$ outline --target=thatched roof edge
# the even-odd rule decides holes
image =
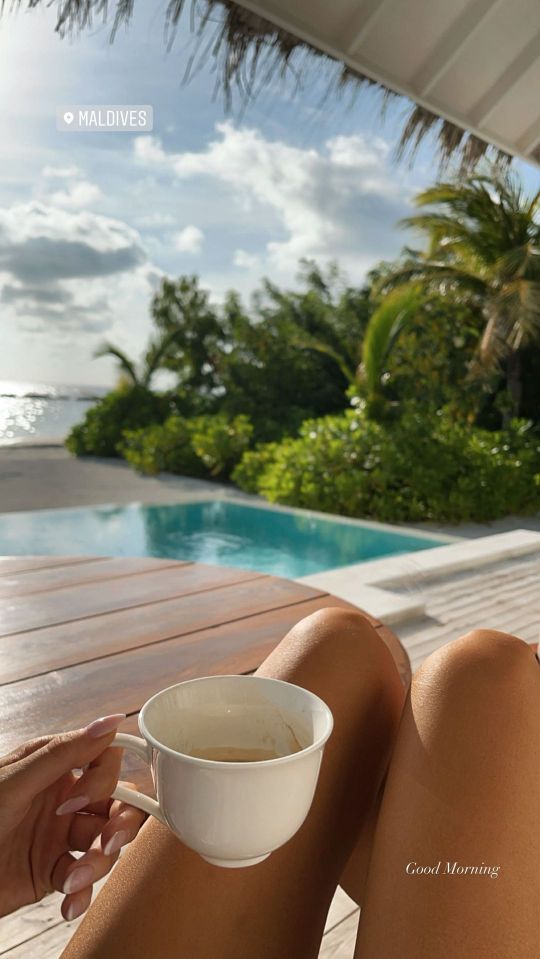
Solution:
[[[188,79],[195,68],[208,59],[214,60],[217,88],[223,92],[227,109],[232,107],[235,92],[244,103],[256,95],[258,86],[277,74],[299,73],[293,61],[300,52],[312,59],[335,65],[337,71],[334,81],[339,89],[368,86],[379,90],[382,98],[381,111],[387,98],[400,98],[409,108],[396,149],[397,159],[407,155],[412,157],[423,140],[431,133],[436,136],[441,168],[453,161],[457,162],[463,172],[470,172],[486,154],[496,165],[507,166],[512,159],[508,154],[465,130],[367,76],[336,60],[328,54],[231,0],[168,0],[164,26],[165,39],[170,48],[182,16],[189,6],[191,30],[197,40],[183,78]],[[60,34],[80,32],[92,26],[96,19],[112,22],[111,41],[119,29],[131,20],[135,0],[117,0],[112,4],[107,0],[0,0],[0,9],[19,7],[33,8],[43,3],[50,3],[57,8],[57,29]]]

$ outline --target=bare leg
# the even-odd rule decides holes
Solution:
[[[519,639],[495,631],[478,630],[432,654],[414,677],[394,751],[377,824],[355,956],[364,959],[526,959],[540,955],[540,832],[537,825],[540,806],[540,669],[531,649]],[[438,874],[409,875],[415,865],[439,867]],[[459,866],[492,867],[483,874],[459,874]]]
[[[327,911],[342,872],[354,847],[358,845],[357,886],[360,891],[364,880],[379,789],[388,764],[403,706],[404,692],[390,653],[362,614],[329,608],[309,616],[294,627],[258,670],[258,674],[291,681],[317,693],[329,704],[334,716],[334,730],[325,750],[316,796],[307,819],[296,835],[260,865],[231,871],[208,864],[153,820],[148,823],[124,856],[64,953],[64,959],[269,959],[315,959],[318,953]]]

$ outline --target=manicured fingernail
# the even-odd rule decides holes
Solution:
[[[71,902],[67,908],[65,913],[65,917],[67,921],[71,921],[77,918],[83,914],[86,908],[85,904],[78,902]]]
[[[91,738],[99,738],[115,730],[122,721],[126,718],[126,714],[122,713],[123,714],[113,714],[105,717],[101,717],[89,724],[86,729],[87,735]]]
[[[94,868],[90,865],[85,865],[76,868],[69,874],[64,883],[61,891],[65,894],[71,894],[79,891],[92,883],[94,879]]]
[[[127,832],[123,830],[119,830],[109,839],[104,848],[103,851],[106,856],[112,855],[118,851],[127,840]]]
[[[90,800],[89,796],[76,796],[67,800],[58,806],[56,810],[56,815],[63,815],[80,811],[82,809],[89,804]]]

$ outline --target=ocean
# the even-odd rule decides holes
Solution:
[[[88,409],[107,392],[107,388],[58,384],[54,385],[42,383],[0,380],[0,446],[28,443],[49,442],[61,442],[74,424],[80,421]]]

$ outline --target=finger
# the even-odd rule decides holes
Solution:
[[[117,785],[121,764],[122,750],[118,748],[111,748],[105,750],[93,761],[82,775],[72,786],[64,797],[63,801],[58,807],[56,811],[58,815],[72,814],[90,805],[109,799]]]
[[[134,807],[122,805],[120,811],[110,819],[101,832],[101,848],[106,855],[112,855],[134,839],[137,835],[146,818],[146,814]]]
[[[109,822],[108,817],[83,813],[72,816],[68,837],[69,850],[85,852],[90,848],[96,837],[100,835]]]
[[[125,718],[124,714],[116,714],[95,721],[85,728],[50,737],[46,743],[7,768],[8,777],[4,785],[12,787],[20,804],[29,801],[72,769],[91,763],[112,741],[119,723]]]
[[[111,806],[114,801],[110,795],[106,798],[87,805],[84,810],[85,814],[90,813],[106,818],[109,818]]]
[[[119,813],[125,805],[129,805],[118,799],[114,799],[111,794],[108,798],[94,803],[90,803],[85,809],[85,813],[94,813],[97,815],[111,818]],[[137,785],[131,781],[119,780],[114,787],[121,785],[134,790],[138,789]]]
[[[64,852],[57,860],[52,871],[51,878],[51,883],[54,890],[61,893],[70,868],[72,869],[76,867],[79,860],[68,852]]]
[[[61,856],[56,865],[53,874],[53,887],[67,896],[92,886],[97,881],[107,875],[118,858],[118,853],[106,856],[99,847],[99,839],[97,839],[89,850],[81,857],[76,859],[68,854]]]
[[[67,896],[63,899],[61,907],[61,913],[64,919],[71,921],[81,916],[86,910],[90,904],[92,899],[93,887],[89,886],[79,892]]]

